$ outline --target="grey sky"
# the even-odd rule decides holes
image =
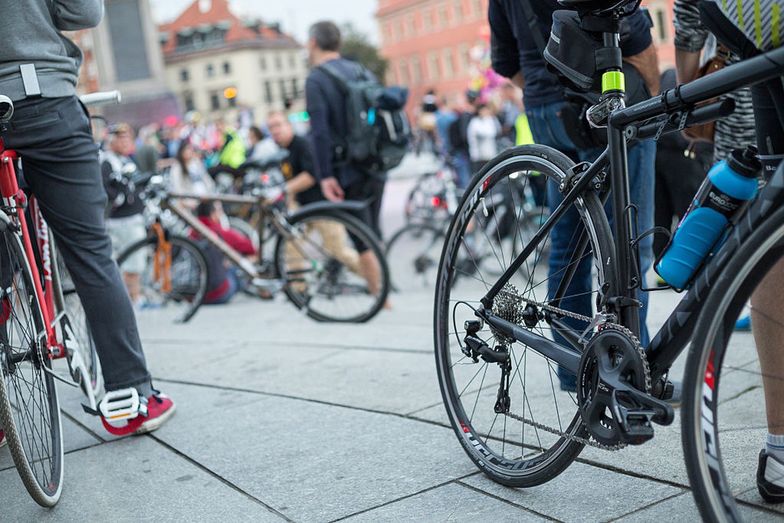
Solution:
[[[375,0],[230,0],[231,7],[236,14],[257,16],[269,22],[280,22],[285,30],[294,34],[297,39],[304,43],[309,25],[321,19],[332,19],[338,23],[351,22],[359,29],[369,35],[373,41],[378,42],[378,32],[374,17],[377,4]],[[157,22],[165,22],[174,18],[192,2],[192,0],[150,0]]]

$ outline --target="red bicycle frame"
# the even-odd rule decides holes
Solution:
[[[30,267],[36,296],[42,307],[47,340],[47,351],[51,360],[66,356],[65,348],[59,338],[55,325],[58,319],[55,312],[53,273],[48,227],[40,212],[37,202],[34,197],[29,200],[23,191],[19,188],[14,165],[18,158],[16,152],[5,149],[0,139],[0,188],[3,204],[11,210],[11,219],[18,228],[21,235],[24,251]],[[32,240],[25,213],[29,206],[42,265],[43,279],[34,253]]]

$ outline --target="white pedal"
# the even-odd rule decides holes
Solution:
[[[115,391],[107,392],[100,403],[99,408],[101,414],[105,420],[111,424],[132,420],[140,415],[147,416],[147,405],[141,401],[138,392],[135,388],[129,388]]]

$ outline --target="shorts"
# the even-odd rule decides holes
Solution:
[[[108,218],[106,221],[106,227],[111,240],[113,251],[113,257],[115,260],[129,247],[135,243],[146,238],[147,232],[145,221],[143,215],[139,214],[120,218]],[[124,273],[141,274],[144,270],[146,265],[145,250],[140,250],[123,263],[122,269]]]
[[[350,213],[364,223],[370,226],[378,239],[382,238],[380,223],[380,216],[385,180],[373,177],[368,177],[363,180],[359,181],[344,189],[345,199],[347,200],[368,202],[368,206],[359,211]],[[361,253],[369,249],[361,240],[354,235],[350,234],[352,240],[357,250]]]

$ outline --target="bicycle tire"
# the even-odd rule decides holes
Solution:
[[[173,287],[170,293],[161,292],[155,288],[156,283],[151,272],[154,266],[152,255],[158,247],[158,238],[154,236],[140,240],[131,245],[118,256],[117,262],[122,273],[122,265],[136,255],[145,257],[145,271],[143,279],[150,284],[142,283],[143,291],[147,293],[152,302],[150,307],[154,309],[165,307],[170,303],[179,304],[182,308],[173,320],[178,323],[185,323],[192,319],[202,304],[208,289],[208,264],[204,253],[197,243],[187,238],[176,235],[169,235],[167,239],[172,246],[173,266],[180,260],[182,272],[174,275],[181,276],[181,288]],[[176,258],[181,253],[187,253],[190,259]]]
[[[684,389],[682,414],[682,441],[688,473],[695,501],[704,521],[743,521],[743,516],[732,489],[738,484],[737,476],[727,477],[727,469],[736,474],[735,467],[725,467],[722,458],[722,438],[733,439],[726,424],[737,423],[731,415],[726,422],[719,409],[732,402],[735,389],[733,382],[728,380],[727,386],[733,392],[723,394],[721,387],[727,379],[738,380],[730,372],[738,370],[730,361],[727,374],[722,371],[726,357],[734,357],[749,344],[742,338],[752,335],[733,332],[735,322],[750,296],[773,265],[784,258],[784,209],[780,209],[756,228],[725,265],[705,301],[695,329],[684,372]],[[756,367],[752,361],[744,361],[743,369],[744,421],[751,426],[760,414],[753,409],[753,394],[759,393],[762,374],[758,380],[753,376]],[[761,445],[746,452],[745,457],[754,460],[764,440],[764,429],[757,442]],[[744,456],[742,449],[732,444],[733,457]],[[744,496],[742,505],[755,504],[753,499]],[[746,440],[755,431],[747,428],[743,433]],[[753,470],[754,461],[745,465],[746,470]],[[746,493],[756,485],[744,485]],[[732,428],[737,433],[742,429]]]
[[[43,312],[35,291],[31,269],[18,236],[7,229],[0,237],[0,249],[4,249],[3,258],[4,269],[12,268],[10,281],[2,283],[4,288],[12,292],[10,299],[4,291],[3,309],[8,309],[5,320],[0,327],[5,343],[0,344],[0,422],[5,432],[9,449],[23,484],[33,499],[42,507],[52,507],[57,504],[62,491],[63,469],[63,447],[61,419],[57,391],[51,371],[52,361],[44,349],[47,345]],[[13,330],[24,338],[18,348],[14,347]],[[29,394],[32,405],[21,405]],[[41,428],[36,426],[41,421]]]
[[[391,284],[391,289],[396,292],[428,290],[432,292],[435,284],[435,274],[440,256],[440,251],[446,237],[445,232],[431,225],[416,223],[409,223],[393,234],[386,246],[385,255],[390,268]],[[437,247],[437,252],[431,252],[433,247]]]
[[[303,235],[298,243],[290,243],[288,238],[281,235],[277,237],[274,253],[274,266],[276,274],[289,282],[284,287],[284,292],[289,300],[298,308],[305,311],[308,316],[318,321],[349,323],[364,323],[375,317],[385,304],[390,290],[390,278],[388,265],[379,240],[370,227],[354,216],[342,211],[325,209],[304,210],[288,218],[289,226]],[[346,267],[347,263],[338,259],[344,254],[325,251],[327,247],[323,247],[326,237],[313,225],[319,221],[332,223],[342,230],[340,234],[345,236],[345,231],[349,231],[374,254],[377,261],[379,274],[378,291],[375,295],[369,292],[365,283],[352,284],[355,296],[364,295],[369,296],[364,305],[355,312],[341,317],[337,315],[338,309],[329,293],[320,291],[324,286],[329,287],[330,283],[324,283],[324,279],[330,280],[330,270],[325,268],[329,264],[340,263],[346,270],[336,269],[349,278],[352,272],[357,277],[357,271]],[[310,266],[319,269],[313,272],[307,269],[287,268],[287,257],[292,258],[292,252],[298,252],[298,258],[288,264],[299,263],[306,257],[329,258],[324,260],[310,260]],[[351,241],[346,236],[331,244],[341,249]],[[302,282],[308,275],[312,275],[319,280],[308,282]],[[325,300],[325,307],[314,307],[314,298],[317,304]],[[314,234],[312,238],[305,238],[303,234]],[[301,253],[305,248],[309,249],[307,255]],[[312,288],[318,290],[315,294],[311,292]],[[287,244],[290,248],[287,256]]]
[[[434,320],[434,348],[439,384],[448,419],[465,452],[481,471],[495,482],[511,487],[530,487],[549,481],[568,467],[581,452],[583,445],[579,440],[548,434],[554,441],[549,447],[542,443],[542,436],[549,437],[530,422],[512,422],[520,425],[519,438],[507,443],[507,415],[496,429],[497,416],[493,417],[495,397],[482,398],[483,392],[499,389],[500,378],[484,387],[490,364],[481,362],[475,374],[472,366],[463,380],[464,366],[477,365],[463,355],[457,313],[465,309],[465,319],[476,319],[471,309],[497,279],[487,280],[479,273],[481,269],[468,242],[470,226],[479,231],[477,215],[491,213],[484,209],[494,189],[504,191],[507,183],[526,183],[533,172],[539,172],[559,184],[574,165],[568,157],[549,147],[530,145],[509,149],[489,162],[470,182],[451,223],[439,264],[435,295]],[[542,387],[553,394],[544,408],[537,408],[551,424],[563,433],[581,438],[589,437],[576,406],[576,397],[556,390],[553,363],[540,354],[506,341],[510,355],[510,363],[517,365],[509,386],[522,387],[522,395],[509,402],[522,416],[536,422],[526,389],[530,376],[526,374],[529,353],[542,359],[532,359],[532,366],[541,365]],[[576,203],[581,222],[590,229],[591,256],[602,281],[612,282],[612,237],[607,219],[598,196],[593,192],[587,192]],[[531,276],[547,269],[538,265],[541,253],[547,246],[548,238],[532,253],[533,267],[516,272],[516,278],[529,278],[524,284],[523,293],[535,301],[547,301],[535,295],[537,287]],[[491,418],[483,421],[484,412],[478,411],[480,399],[489,408]],[[533,445],[547,450],[534,457],[524,455]],[[574,410],[574,414],[561,415],[563,401]],[[541,326],[538,332],[517,320],[518,325],[545,336]],[[502,343],[483,327],[479,337],[490,334],[496,342]],[[467,298],[461,298],[459,290],[467,286]],[[483,369],[484,373],[477,388],[474,382]],[[505,263],[503,252],[496,256],[498,263]],[[526,437],[535,438],[533,444],[526,444]],[[475,398],[467,395],[473,394],[472,383],[476,389]],[[474,273],[466,270],[472,262]],[[458,337],[457,347],[449,346]],[[485,430],[476,427],[485,422]]]

